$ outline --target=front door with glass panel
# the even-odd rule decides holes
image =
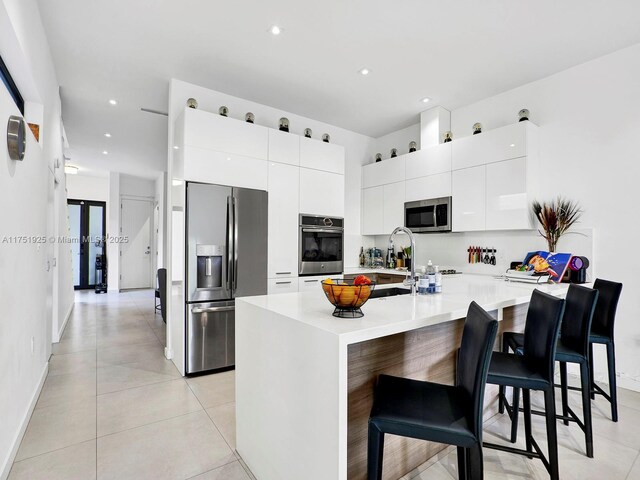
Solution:
[[[74,286],[75,289],[87,289],[94,288],[96,283],[96,259],[98,255],[106,255],[104,240],[105,232],[105,214],[106,206],[105,202],[82,200],[68,200],[68,209],[70,233],[69,241],[71,249]]]

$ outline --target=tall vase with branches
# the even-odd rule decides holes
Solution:
[[[582,210],[578,203],[558,196],[557,198],[549,202],[545,202],[541,203],[537,201],[532,201],[532,213],[541,225],[541,229],[538,229],[539,234],[547,240],[549,252],[555,252],[559,240],[580,218],[582,214]]]

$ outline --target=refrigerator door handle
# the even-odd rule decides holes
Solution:
[[[237,280],[238,258],[238,252],[237,248],[238,238],[238,208],[236,196],[232,197],[233,213],[233,225],[234,229],[233,234],[233,257],[234,255],[233,264],[233,290],[234,296],[237,289]]]
[[[235,310],[235,306],[224,306],[220,307],[209,307],[203,308],[195,307],[190,310],[194,314],[210,313],[221,312],[233,311]]]
[[[226,288],[230,293],[232,289],[233,258],[233,231],[234,223],[232,209],[232,196],[228,196],[227,199],[227,237],[226,254],[227,258],[226,279]]]

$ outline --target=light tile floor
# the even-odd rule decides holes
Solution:
[[[163,355],[164,324],[153,308],[153,291],[137,291],[117,294],[96,295],[89,292],[78,293],[74,310],[61,342],[54,346],[49,373],[9,476],[10,480],[26,479],[33,480],[147,479],[250,480],[254,478],[235,453],[235,372],[184,379]],[[595,459],[584,456],[584,435],[574,423],[567,427],[558,422],[558,436],[561,476],[562,480],[640,480],[640,393],[619,389],[619,423],[611,423],[609,404],[600,397],[593,402]],[[548,475],[539,461],[492,450],[484,449],[485,479],[496,480],[548,479]],[[449,480],[457,478],[456,450],[450,447],[401,480]],[[484,428],[485,440],[504,444],[510,423],[505,416],[495,416]],[[545,445],[544,418],[533,416],[534,435]],[[582,412],[578,392],[571,392],[570,400],[575,412]],[[534,406],[541,407],[541,399],[533,395]]]
[[[152,479],[249,480],[253,478],[235,454],[235,388],[233,372],[190,379],[183,379],[172,363],[164,358],[165,328],[160,316],[154,312],[154,291],[97,294],[90,292],[77,292],[75,306],[61,342],[54,345],[48,375],[9,476],[10,480],[26,479],[31,480]]]

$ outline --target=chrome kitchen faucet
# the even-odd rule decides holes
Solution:
[[[416,293],[415,266],[415,238],[412,232],[408,229],[404,227],[400,226],[394,229],[389,238],[389,245],[393,245],[393,238],[396,233],[402,232],[408,235],[410,239],[411,245],[411,253],[412,257],[411,266],[411,275],[409,279],[405,279],[404,284],[410,287],[411,291],[410,295],[415,297]]]

